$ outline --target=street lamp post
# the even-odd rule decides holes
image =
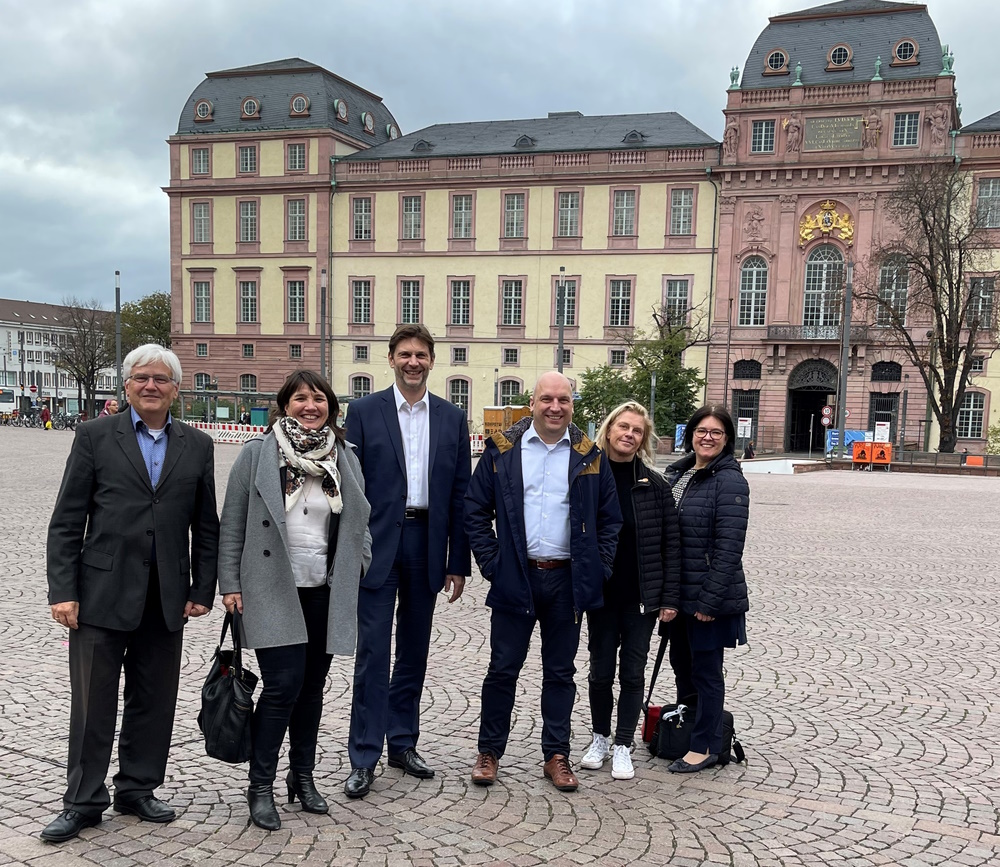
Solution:
[[[565,296],[566,289],[565,282],[565,267],[560,265],[560,270],[559,280],[557,284],[556,313],[558,332],[557,367],[558,371],[562,374],[564,365],[564,342]]]
[[[498,375],[499,371],[498,368],[494,368],[494,406],[499,406],[499,384]]]
[[[326,378],[327,368],[327,271],[324,267],[321,271],[320,321],[321,327],[321,376]]]
[[[122,371],[121,340],[121,313],[120,290],[120,270],[115,270],[115,332],[116,354],[116,399],[120,407],[122,400]]]
[[[846,429],[847,378],[850,353],[850,337],[852,309],[853,275],[854,263],[849,259],[846,266],[846,279],[842,325],[841,367],[839,382],[839,398],[837,407],[839,436],[837,456],[840,460],[844,455]]]

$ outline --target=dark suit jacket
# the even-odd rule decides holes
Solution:
[[[406,506],[407,488],[404,456],[393,387],[350,403],[346,423],[347,440],[354,444],[364,474],[366,495],[371,505],[370,529],[373,541],[372,565],[362,580],[361,587],[376,589],[384,583],[396,556]],[[428,578],[430,590],[440,592],[447,574],[466,576],[471,575],[471,554],[464,521],[464,498],[471,474],[471,452],[466,415],[460,408],[428,392],[429,405],[428,534]]]
[[[71,601],[80,602],[79,621],[90,625],[117,630],[135,630],[143,613],[154,539],[163,613],[167,628],[174,632],[183,626],[183,611],[188,600],[211,608],[215,595],[219,527],[214,484],[214,444],[209,436],[174,419],[169,432],[165,461],[155,493],[136,439],[129,411],[78,426],[48,530],[47,565],[50,604]]]

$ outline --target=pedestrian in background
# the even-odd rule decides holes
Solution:
[[[39,416],[44,430],[51,430],[51,413],[47,405],[43,405]]]
[[[118,412],[118,401],[113,398],[106,400],[102,411],[99,413],[98,418],[114,415]]]

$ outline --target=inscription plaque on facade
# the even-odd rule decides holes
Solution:
[[[860,149],[864,122],[861,116],[839,116],[837,117],[807,118],[805,125],[804,150],[812,151]]]

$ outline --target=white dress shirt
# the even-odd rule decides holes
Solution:
[[[528,558],[541,560],[570,559],[569,461],[571,448],[568,429],[557,443],[549,445],[541,439],[532,423],[521,439],[521,455],[523,486],[523,504]]]
[[[399,390],[394,382],[393,387],[405,461],[407,481],[407,508],[427,509],[429,501],[428,494],[429,438],[429,408],[428,393],[425,389],[423,397],[411,406]]]

